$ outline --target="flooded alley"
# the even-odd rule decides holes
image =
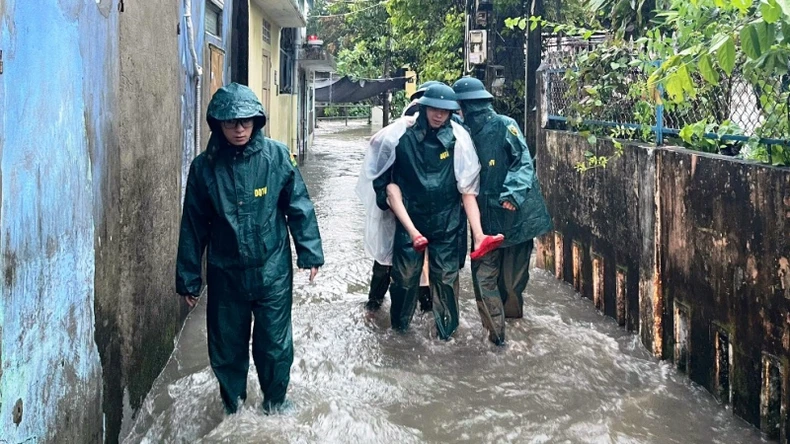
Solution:
[[[451,342],[438,341],[432,316],[417,313],[409,331],[402,335],[389,329],[388,303],[373,317],[364,311],[372,262],[363,252],[364,213],[354,189],[371,128],[363,123],[320,123],[313,147],[301,169],[315,203],[327,260],[313,285],[307,283],[307,272],[296,272],[293,313],[295,356],[288,396],[295,406],[283,415],[265,416],[260,409],[262,399],[253,367],[248,375],[248,402],[235,416],[224,415],[217,383],[208,364],[204,299],[189,317],[178,340],[174,354],[155,383],[133,423],[121,431],[126,443],[456,443],[761,443],[759,432],[717,403],[705,389],[692,384],[669,363],[656,360],[642,347],[637,336],[618,327],[615,321],[596,312],[591,301],[578,297],[571,287],[540,270],[534,270],[525,298],[525,319],[507,322],[508,346],[500,349],[489,343],[479,319],[471,286],[469,260],[461,274],[461,324]]]

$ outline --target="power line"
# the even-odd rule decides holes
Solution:
[[[386,4],[388,0],[384,0],[377,4],[355,11],[344,13],[317,16],[313,16],[310,18],[319,18],[317,19],[326,18],[341,17],[350,15],[366,11]]]

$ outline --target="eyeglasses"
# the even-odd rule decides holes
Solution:
[[[227,120],[221,121],[221,124],[224,129],[235,129],[240,124],[244,129],[249,128],[253,126],[253,118],[245,118],[243,119],[237,119]]]

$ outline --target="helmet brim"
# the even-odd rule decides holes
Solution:
[[[492,99],[495,97],[486,90],[481,90],[479,91],[473,91],[464,93],[460,93],[456,92],[456,97],[458,101],[471,100]]]
[[[418,102],[420,105],[444,110],[455,111],[460,109],[460,106],[457,101],[444,99],[431,98],[423,96]]]

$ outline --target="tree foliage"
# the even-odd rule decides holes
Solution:
[[[452,81],[460,77],[463,66],[463,10],[464,0],[436,1],[425,0],[343,1],[317,0],[311,14],[308,32],[318,34],[324,39],[327,49],[336,56],[339,74],[367,78],[377,78],[383,75],[386,67],[388,76],[399,67],[408,66],[417,72],[420,81],[431,80]]]
[[[720,136],[749,136],[750,141],[742,143],[746,156],[779,165],[790,165],[790,149],[787,144],[760,145],[760,138],[787,139],[790,134],[788,107],[790,100],[790,0],[662,0],[661,9],[649,14],[650,23],[625,27],[621,24],[634,18],[633,11],[611,10],[608,18],[619,25],[607,30],[611,36],[605,43],[576,60],[578,67],[566,76],[579,93],[576,109],[578,118],[587,118],[604,108],[612,106],[611,97],[630,97],[632,105],[647,104],[653,109],[660,104],[678,121],[689,122],[680,130],[679,141],[691,148],[714,152],[729,153],[734,143]],[[540,24],[551,27],[557,32],[589,38],[595,30],[566,23],[552,23],[541,17],[523,17],[509,20],[511,26],[522,29]],[[758,114],[759,126],[747,133],[728,119],[740,112]],[[755,96],[755,105],[740,104],[741,110],[730,109],[729,98],[737,94]],[[635,69],[642,75],[634,82]],[[690,116],[698,116],[697,120],[689,121]],[[719,135],[711,139],[711,133]]]

